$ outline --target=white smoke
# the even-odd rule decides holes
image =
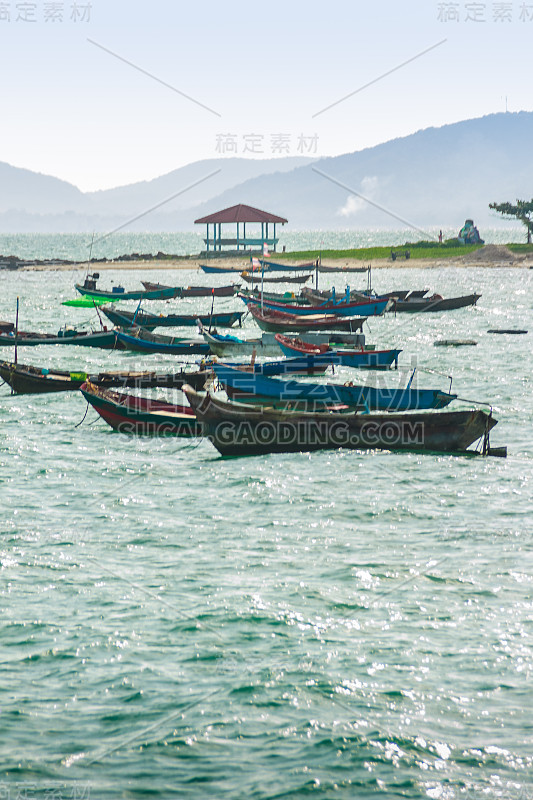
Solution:
[[[345,205],[338,210],[338,215],[345,217],[355,216],[367,206],[366,201],[361,197],[352,194],[347,197]],[[362,179],[360,188],[361,194],[370,199],[374,199],[379,186],[379,182],[377,176],[368,176]]]

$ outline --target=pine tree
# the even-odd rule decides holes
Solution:
[[[525,225],[527,230],[527,243],[531,245],[531,236],[533,228],[533,199],[529,201],[516,200],[516,205],[508,202],[500,203],[490,203],[489,207],[509,219],[517,219]]]

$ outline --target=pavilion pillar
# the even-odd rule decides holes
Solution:
[[[239,222],[237,222],[237,251],[241,250],[240,249],[239,238]]]
[[[274,231],[273,238],[274,236],[274,245],[273,247],[275,253],[276,249],[276,224],[274,221],[273,225]]]
[[[246,222],[243,222],[243,238],[245,243],[244,244],[244,250],[246,250]]]

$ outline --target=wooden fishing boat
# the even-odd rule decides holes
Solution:
[[[272,404],[273,401],[287,405],[293,402],[304,402],[315,407],[327,405],[344,405],[350,408],[361,408],[367,411],[393,411],[424,410],[445,407],[458,396],[435,389],[417,389],[412,387],[412,378],[406,387],[397,389],[358,385],[322,384],[272,378],[259,374],[248,374],[224,364],[216,363],[212,366],[217,379],[232,399],[255,403]]]
[[[181,314],[159,315],[141,311],[135,312],[114,309],[113,307],[104,306],[101,310],[114,325],[130,327],[134,323],[148,330],[152,330],[158,327],[187,327],[196,326],[199,319],[203,325],[221,327],[231,327],[237,323],[241,325],[244,312],[219,312],[211,314],[195,314],[189,315]]]
[[[179,297],[208,297],[212,296],[221,297],[227,297],[235,295],[241,286],[238,283],[220,287],[212,287],[194,286],[182,287],[180,292]],[[172,288],[162,284],[145,281],[140,281],[147,291],[155,291]]]
[[[290,357],[296,354],[315,355],[320,355],[332,350],[330,344],[318,344],[307,342],[298,337],[288,337],[281,334],[275,334],[275,340],[285,355]]]
[[[210,352],[217,356],[250,356],[255,352],[257,356],[279,356],[280,349],[275,339],[273,334],[264,333],[261,338],[256,338],[245,340],[239,338],[231,335],[222,335],[213,331],[209,332],[202,326],[201,331],[204,341],[208,344]]]
[[[483,454],[490,454],[489,433],[498,422],[491,415],[479,410],[440,411],[370,414],[323,412],[313,413],[280,411],[222,401],[208,393],[201,395],[185,385],[184,391],[202,427],[203,433],[223,456],[237,456],[347,448],[352,449],[378,449],[423,452],[465,453],[470,446],[483,439]]]
[[[75,284],[76,290],[82,295],[90,298],[103,299],[114,302],[120,300],[120,301],[129,300],[157,300],[177,298],[181,296],[182,287],[170,287],[153,291],[139,290],[126,292],[122,287],[115,286],[112,291],[105,291],[96,289],[87,288],[83,285]]]
[[[335,288],[324,290],[319,290],[315,288],[303,287],[301,291],[301,295],[310,305],[317,306],[330,302],[347,302],[349,300],[353,302],[368,302],[372,300],[376,300],[393,299],[388,295],[378,295],[372,292],[354,290],[348,291],[349,287],[343,292],[337,292]]]
[[[368,267],[364,267],[332,266],[319,265],[318,268],[319,273],[364,273],[368,271]]]
[[[86,400],[111,427],[121,433],[141,435],[156,435],[193,436],[201,435],[201,428],[197,422],[193,409],[189,406],[171,404],[167,402],[118,393],[110,390],[101,388],[90,382],[85,382],[81,387],[81,391]]]
[[[273,301],[259,297],[251,297],[249,293],[238,293],[239,297],[248,304],[254,304],[266,308],[300,316],[313,315],[317,313],[346,317],[369,316],[377,316],[383,314],[391,301],[387,300],[375,299],[364,302],[328,302],[316,307]]]
[[[318,359],[304,355],[295,356],[274,361],[256,362],[251,369],[256,375],[273,376],[288,374],[313,375],[322,375],[332,365],[326,362],[320,362]]]
[[[324,374],[327,369],[338,365],[359,367],[368,365],[357,361],[358,356],[361,361],[372,355],[375,355],[373,351],[351,354],[345,354],[340,351],[332,351],[317,355],[307,354],[302,354],[274,361],[255,362],[252,364],[239,362],[234,363],[226,361],[222,362],[212,362],[210,366],[221,363],[229,367],[247,372],[271,377],[287,374],[312,375]],[[210,364],[206,361],[205,366]]]
[[[222,364],[233,369],[248,373],[248,374],[261,375],[272,377],[282,375],[323,375],[331,364],[325,362],[323,363],[311,356],[298,356],[293,358],[286,358],[269,361],[259,362],[252,360],[252,363],[248,362],[230,362],[228,361],[220,362],[214,359],[213,361],[206,360],[202,362],[203,367],[213,369],[215,365]]]
[[[352,290],[349,295],[351,302],[366,302],[374,300],[391,300],[386,311],[397,312],[444,311],[475,304],[482,295],[470,295],[446,299],[437,293],[427,297],[428,289],[422,290],[401,290],[378,294],[372,292]],[[314,307],[319,307],[328,302],[336,302],[341,298],[346,301],[346,294],[339,295],[333,290],[319,290],[303,287],[300,294]]]
[[[243,339],[230,335],[222,335],[211,331],[211,334],[202,327],[201,332],[212,353],[218,356],[252,356],[255,350],[256,356],[279,356],[280,348],[274,333],[264,332],[261,337],[249,339]],[[325,345],[328,349],[333,344],[343,346],[362,347],[365,342],[364,334],[352,333],[343,334],[337,333],[312,333],[302,334],[312,345]]]
[[[333,367],[338,366],[360,369],[382,370],[389,369],[393,367],[398,368],[398,359],[401,349],[393,350],[352,350],[344,349],[338,350],[332,349],[320,355],[313,355],[307,356],[311,361],[320,364],[327,364]],[[284,354],[288,355],[288,351]]]
[[[231,273],[233,274],[241,272],[239,268],[225,267],[218,267],[204,264],[200,264],[199,267],[204,273],[209,274],[214,274]]]
[[[394,365],[397,369],[398,359],[401,349],[379,350],[374,349],[368,350],[361,348],[357,350],[334,350],[330,345],[316,345],[306,342],[299,338],[287,337],[276,333],[275,338],[285,356],[293,357],[297,354],[307,355],[322,364],[326,363],[335,366],[343,366],[355,368],[376,369],[387,369]]]
[[[209,353],[209,345],[202,339],[191,340],[178,337],[172,337],[155,334],[148,330],[138,327],[124,331],[120,330],[116,332],[117,343],[124,349],[137,352],[152,353],[164,353],[176,355],[204,355]]]
[[[217,287],[202,287],[196,286],[184,287],[181,297],[209,297],[213,296],[220,297],[230,297],[235,295],[240,289],[240,284],[232,284],[227,286]]]
[[[260,307],[250,303],[248,308],[253,318],[262,330],[269,332],[280,333],[288,332],[295,333],[302,333],[308,331],[348,331],[355,332],[360,331],[366,318],[346,318],[321,314],[310,315],[303,317],[288,313]]]
[[[310,303],[303,295],[288,291],[283,293],[279,292],[265,291],[261,292],[260,288],[246,289],[239,292],[239,297],[244,300],[261,301],[261,297],[265,300],[281,303],[284,307],[288,304],[295,304],[304,306],[310,309]]]
[[[334,292],[330,290],[319,290],[315,288],[307,287],[303,287],[301,291],[301,295],[311,306],[319,306],[334,299],[346,298],[346,294],[341,293],[338,295]],[[350,292],[350,299],[357,299],[361,296],[354,292]],[[365,302],[368,298],[364,298]]]
[[[56,334],[19,331],[15,336],[15,332],[0,334],[0,346],[31,346],[59,344],[63,345],[96,347],[106,349],[117,349],[116,330],[107,330],[92,332],[82,332],[71,329],[62,329]]]
[[[81,373],[62,371],[13,363],[0,360],[0,378],[12,388],[14,393],[21,394],[32,394],[49,393],[61,391],[78,390],[87,378],[86,373]]]
[[[0,377],[18,394],[37,394],[78,390],[85,381],[89,381],[102,387],[143,388],[161,387],[170,388],[180,388],[186,383],[198,389],[203,388],[210,371],[200,370],[195,371],[183,370],[173,373],[142,372],[126,371],[99,372],[91,374],[81,371],[64,371],[4,361],[0,361]]]
[[[253,272],[244,271],[239,274],[245,281],[253,285],[260,286],[262,282],[267,283],[289,283],[302,284],[309,280],[312,276],[312,272],[307,275],[291,275],[293,276],[279,275],[266,277],[262,277],[260,272],[255,271]]]
[[[315,268],[316,265],[314,261],[296,265],[288,265],[263,259],[259,259],[260,262],[265,271],[272,272],[295,272],[308,271]],[[256,271],[260,273],[261,269]]]
[[[444,298],[438,294],[434,294],[428,297],[412,297],[412,292],[403,299],[392,299],[391,304],[388,310],[392,312],[405,313],[438,312],[443,311],[454,310],[465,307],[475,305],[482,295],[474,294],[451,298]]]

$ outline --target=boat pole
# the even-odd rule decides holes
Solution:
[[[318,291],[319,283],[319,268],[322,264],[322,253],[323,241],[321,241],[319,255],[319,259],[317,259],[316,265],[315,286],[315,290]]]
[[[93,304],[99,319],[101,327],[102,330],[106,329],[103,323],[103,321],[100,313],[98,307],[97,303],[96,303],[94,298],[92,298]]]
[[[212,303],[210,315],[210,319],[209,328],[208,332],[211,333],[211,330],[212,322],[214,305],[215,291],[214,287],[212,287]]]
[[[14,361],[17,365],[18,355],[17,342],[18,336],[19,314],[19,297],[17,297],[16,306],[16,311],[15,334],[15,340]]]
[[[89,252],[89,256],[87,261],[86,274],[86,278],[90,277],[89,276],[89,273],[90,265],[92,258],[92,252],[94,241],[95,235],[95,231],[93,231],[92,236]]]
[[[132,325],[136,325],[136,320],[141,308],[142,301],[142,297],[141,297],[138,304],[137,308],[132,319]],[[100,316],[99,311],[98,314]]]

